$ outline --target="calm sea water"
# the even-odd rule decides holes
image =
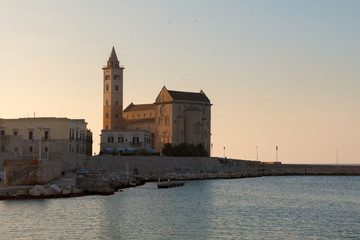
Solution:
[[[111,196],[89,196],[76,198],[37,200],[0,201],[0,239],[360,239],[360,177],[352,176],[291,176],[289,177],[269,177],[227,180],[188,181],[185,186],[171,189],[156,189],[156,183],[148,183],[143,186],[126,190]]]

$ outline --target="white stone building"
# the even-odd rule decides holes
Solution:
[[[58,159],[60,160],[73,159],[78,156],[80,157],[92,154],[92,135],[91,131],[87,129],[87,124],[84,119],[73,119],[48,117],[50,118],[30,118],[8,119],[0,119],[0,153],[8,158],[10,157],[15,158],[49,159]],[[70,164],[65,161],[64,165]],[[65,165],[63,169],[67,169]]]

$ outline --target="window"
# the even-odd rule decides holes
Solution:
[[[108,112],[107,114],[106,112],[105,117],[108,118],[109,116]]]
[[[3,130],[2,129],[0,134],[3,135],[1,136],[5,135],[5,131]]]
[[[114,142],[114,138],[111,136],[108,137],[108,142],[110,143]]]
[[[106,91],[109,91],[109,85],[107,83],[106,87]]]
[[[121,80],[121,76],[119,75],[114,75],[114,80]]]
[[[106,98],[106,105],[108,105],[108,100]]]
[[[105,80],[109,80],[110,79],[110,75],[105,75]]]
[[[45,146],[45,152],[48,152],[48,148],[49,147]]]
[[[118,118],[118,113],[115,113],[115,118]]]
[[[123,143],[124,141],[124,137],[120,136],[122,137],[118,137],[118,143]]]
[[[33,147],[29,147],[29,152],[33,152]]]
[[[16,131],[13,132],[15,137],[16,136],[18,135],[18,131],[14,130]]]
[[[29,131],[29,140],[33,140],[33,131]]]
[[[116,100],[115,105],[118,106],[118,101],[117,102]]]
[[[49,138],[49,131],[45,131],[44,136],[45,140],[48,140]]]
[[[139,137],[133,137],[133,145],[139,145]]]
[[[69,144],[69,152],[72,152],[72,146],[73,145]]]
[[[70,140],[74,139],[74,129],[70,129],[69,132],[69,138]]]
[[[115,85],[115,91],[119,91],[119,86],[117,85]]]
[[[144,112],[144,117],[146,117],[146,114]]]

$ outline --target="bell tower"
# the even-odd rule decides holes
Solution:
[[[107,62],[107,65],[102,68],[103,70],[103,129],[108,130],[121,129],[122,127],[123,99],[123,71],[124,67],[120,65],[115,51],[114,47],[113,47],[109,58]]]

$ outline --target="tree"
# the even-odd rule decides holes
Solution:
[[[164,147],[161,153],[165,156],[169,156],[186,157],[199,157],[208,156],[208,151],[206,151],[204,145],[200,143],[200,144],[195,145],[186,143],[182,143],[177,145],[173,145],[169,143],[165,144],[164,143]]]

